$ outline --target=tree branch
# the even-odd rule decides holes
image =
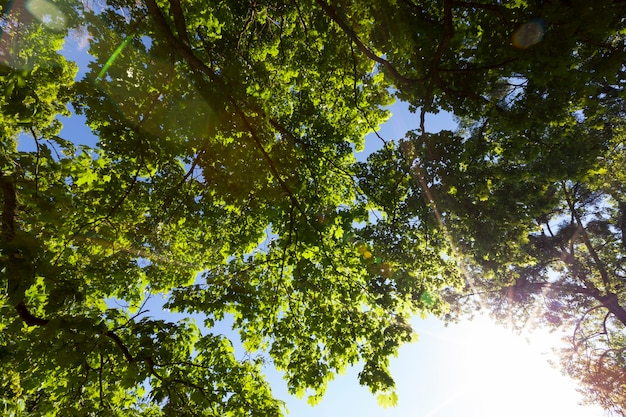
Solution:
[[[2,223],[0,233],[1,241],[3,245],[7,245],[11,243],[15,237],[16,233],[15,228],[15,221],[17,210],[17,196],[14,183],[10,180],[0,171],[0,189],[2,190],[3,202],[3,208],[1,218]],[[48,320],[42,319],[35,316],[30,313],[22,300],[15,307],[17,314],[29,326],[48,324]],[[13,248],[6,254],[9,263],[15,262],[18,250]]]
[[[582,222],[580,215],[576,209],[574,202],[570,197],[565,187],[565,184],[563,184],[564,193],[570,210],[578,225],[581,236],[586,247],[592,257],[601,276],[604,285],[607,292],[611,290],[611,285],[609,277],[604,265],[592,244]]]
[[[206,151],[207,146],[208,148],[207,140],[205,140],[202,147],[198,151],[193,160],[188,170],[174,188],[176,190],[180,190],[195,170],[201,158]],[[171,203],[174,198],[174,194],[172,193],[164,198],[161,206],[161,210],[165,212],[169,207]]]
[[[620,201],[619,204],[619,210],[621,215],[620,230],[622,233],[622,246],[626,251],[626,201]]]
[[[364,54],[370,59],[382,65],[388,72],[391,77],[395,80],[399,88],[403,85],[412,85],[422,80],[409,78],[401,75],[395,67],[387,60],[378,56],[363,43],[351,27],[347,23],[343,21],[334,8],[323,0],[315,0],[318,4],[329,17],[335,22],[360,50]]]
[[[15,308],[17,312],[20,317],[27,325],[32,326],[43,326],[47,325],[50,321],[49,319],[45,319],[35,316],[29,311],[24,302],[20,302]],[[112,340],[121,351],[125,358],[129,363],[133,363],[135,361],[129,350],[118,335],[112,330],[108,330],[105,335]]]
[[[224,95],[246,127],[255,145],[268,164],[271,173],[278,182],[283,190],[289,197],[291,201],[306,218],[306,212],[282,178],[272,159],[263,146],[256,130],[252,125],[248,117],[234,97],[230,94],[226,84],[218,75],[195,55],[188,45],[186,45],[175,37],[172,33],[168,24],[163,14],[154,0],[147,0],[148,9],[154,20],[156,25],[172,48],[178,54],[189,64],[194,72],[199,75],[205,74]],[[204,83],[202,78],[199,80]]]
[[[39,140],[33,127],[31,125],[30,130],[36,145],[36,155],[35,178],[35,192],[38,193],[39,189],[39,171],[41,155],[41,149]]]
[[[15,238],[15,225],[14,223],[16,215],[17,203],[17,198],[14,183],[5,176],[4,173],[0,172],[0,189],[2,190],[3,200],[3,209],[1,219],[2,222],[1,231],[2,242],[5,244],[9,243]]]
[[[605,307],[602,305],[597,305],[595,306],[590,308],[582,314],[582,315],[577,321],[574,330],[572,334],[572,344],[574,348],[575,351],[577,351],[579,343],[577,343],[576,339],[578,331],[580,330],[580,327],[586,316],[593,311]],[[585,338],[583,341],[587,340],[589,338]]]
[[[626,351],[626,347],[622,347],[624,348],[614,349],[608,349],[602,353],[598,359],[598,371],[599,373],[602,368],[604,368],[604,361],[609,354],[614,353],[620,354]],[[624,373],[622,370],[622,374]]]
[[[186,23],[183,10],[179,0],[169,0],[170,7],[174,18],[174,22],[179,38],[185,45],[189,46],[190,42],[188,36],[186,27]]]
[[[114,332],[111,330],[106,331],[106,336],[112,340],[117,346],[121,351],[128,363],[132,363],[135,361],[129,350],[118,335]]]
[[[29,326],[43,326],[48,324],[50,320],[41,318],[35,316],[29,311],[24,302],[19,302],[15,307],[15,309],[21,319]]]

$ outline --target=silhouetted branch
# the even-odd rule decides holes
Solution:
[[[186,24],[183,10],[179,1],[180,0],[169,0],[170,7],[174,18],[174,23],[180,40],[186,45],[190,45],[190,44],[186,28]]]
[[[228,94],[228,89],[226,83],[210,68],[199,59],[190,48],[173,35],[165,18],[155,1],[156,0],[147,0],[148,9],[160,31],[172,48],[177,53],[188,63],[197,74],[204,74],[219,88],[233,107],[237,115],[242,120],[250,134],[255,145],[266,161],[271,172],[275,179],[279,182],[280,186],[300,212],[304,215],[305,211],[293,193],[286,184],[276,167],[273,161],[263,146],[256,130],[252,125],[249,119],[237,101],[232,95]]]
[[[626,202],[620,200],[619,205],[619,209],[621,217],[620,228],[621,233],[622,231],[622,246],[626,251]]]
[[[575,219],[585,246],[589,252],[601,276],[606,291],[609,291],[611,286],[607,271],[604,266],[591,242],[582,222],[580,215],[576,209],[574,202],[570,197],[563,183],[564,194],[572,215]]]
[[[27,308],[24,302],[19,302],[15,307],[15,309],[21,319],[29,326],[43,326],[48,324],[50,320],[34,316]]]
[[[327,15],[335,22],[360,50],[363,53],[370,59],[382,65],[388,72],[391,77],[397,82],[399,87],[405,84],[411,85],[421,81],[422,80],[409,78],[401,75],[395,67],[387,60],[378,56],[362,42],[352,28],[339,16],[334,8],[323,0],[317,0],[317,2]]]

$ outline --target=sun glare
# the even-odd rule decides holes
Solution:
[[[539,331],[525,335],[517,335],[506,329],[496,325],[487,318],[479,318],[464,326],[460,333],[458,346],[460,353],[455,360],[458,371],[458,381],[461,385],[458,400],[464,402],[473,412],[467,415],[522,417],[532,416],[536,417],[561,415],[590,417],[593,410],[577,406],[581,398],[575,390],[574,382],[562,375],[548,364],[552,348],[557,345],[559,336]]]

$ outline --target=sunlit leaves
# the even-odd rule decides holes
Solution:
[[[37,350],[52,352],[28,378],[27,399],[48,388],[50,381],[61,381],[34,407],[68,413],[101,409],[114,413],[186,413],[203,408],[216,415],[278,414],[280,406],[272,397],[260,375],[260,363],[235,361],[230,340],[199,334],[193,325],[146,318],[141,306],[150,292],[171,293],[168,307],[182,312],[204,312],[207,324],[231,314],[247,351],[266,350],[286,375],[294,393],[312,389],[318,399],[334,374],[362,360],[387,366],[385,360],[407,336],[394,331],[379,332],[391,325],[386,318],[397,303],[367,307],[379,295],[369,296],[366,283],[374,265],[355,256],[353,222],[363,214],[361,208],[352,209],[357,192],[351,172],[352,148],[362,146],[363,136],[383,120],[389,97],[382,79],[371,76],[372,62],[357,59],[347,39],[338,38],[322,14],[303,14],[298,8],[268,5],[250,8],[227,4],[214,8],[159,2],[150,12],[136,5],[84,14],[93,38],[90,50],[95,59],[85,79],[76,86],[72,100],[98,137],[97,148],[76,147],[43,125],[57,123],[46,118],[33,134],[36,152],[14,153],[4,164],[20,161],[19,216],[10,221],[28,234],[5,235],[12,303],[23,305],[15,312],[33,328],[23,335],[15,352],[29,358]],[[28,74],[18,73],[8,80],[11,100],[16,87],[26,88]],[[390,389],[391,379],[362,378],[376,391]],[[15,126],[31,122],[21,110],[12,113],[10,102],[6,114],[15,114]],[[72,347],[71,356],[58,356],[65,343]],[[18,97],[28,111],[38,102]],[[179,56],[172,37],[187,51]],[[105,303],[122,303],[123,308],[107,308]],[[172,27],[159,26],[161,14]],[[355,322],[346,328],[345,313]],[[277,237],[262,243],[269,231]],[[381,267],[383,275],[390,275],[390,266]]]
[[[450,294],[465,289],[471,272],[481,273],[478,283],[495,292],[514,282],[516,299],[531,302],[543,294],[528,276],[569,270],[589,288],[621,294],[622,289],[598,269],[621,271],[622,154],[623,34],[618,32],[621,6],[614,2],[575,5],[516,2],[494,5],[446,1],[410,2],[223,2],[211,5],[181,0],[113,1],[93,10],[73,9],[59,3],[31,2],[30,15],[4,15],[0,72],[2,229],[0,233],[3,269],[2,364],[19,364],[1,379],[2,398],[7,411],[31,410],[38,414],[183,415],[279,415],[283,410],[263,379],[263,357],[284,373],[290,391],[317,403],[335,375],[352,366],[362,367],[359,378],[387,406],[397,402],[388,362],[402,344],[414,339],[407,319],[414,314],[448,314]],[[408,132],[404,139],[387,143],[364,162],[355,164],[353,152],[362,148],[365,135],[382,123],[393,94],[408,101],[412,109],[453,110],[461,123],[460,132]],[[62,22],[69,30],[78,16],[90,36],[91,62],[83,80],[74,85],[75,66],[57,53],[63,39]],[[82,146],[83,138],[59,136],[61,115],[70,101],[98,138],[95,147]],[[590,308],[588,300],[568,287],[563,304],[550,303],[549,323],[572,320],[558,304]],[[165,320],[149,309],[161,297],[171,312],[196,315],[197,322]],[[566,243],[592,257],[567,264]],[[577,212],[584,220],[556,228],[554,219]],[[555,236],[541,241],[537,224],[555,225]],[[542,37],[528,31],[532,22],[544,24]],[[547,268],[544,263],[566,262],[565,269]],[[608,207],[597,220],[592,208]],[[234,333],[221,328],[232,321]]]

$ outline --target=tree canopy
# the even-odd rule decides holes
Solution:
[[[529,318],[548,326],[571,326],[571,347],[563,352],[563,368],[583,383],[590,400],[624,414],[626,297],[624,264],[626,233],[624,162],[625,3],[618,1],[557,1],[468,2],[451,0],[350,2],[325,0],[196,2],[183,0],[107,1],[100,3],[43,0],[23,1],[0,2],[1,213],[2,311],[0,318],[0,394],[7,415],[280,415],[285,409],[263,378],[267,362],[284,372],[290,391],[319,401],[332,377],[353,365],[362,367],[358,379],[386,404],[396,401],[388,359],[414,335],[407,319],[417,314],[453,319],[474,309],[473,301],[500,317],[516,316],[517,326]],[[395,98],[407,102],[422,127],[392,141],[381,137],[380,150],[358,163],[354,153],[389,115],[386,108]],[[79,33],[88,34],[90,62],[80,75],[62,44]],[[438,111],[449,111],[459,119],[459,130],[426,133],[424,119]],[[166,298],[165,309],[199,318],[176,321],[148,315],[144,304],[156,294]],[[61,116],[76,118],[84,115],[97,143],[61,132]],[[225,319],[232,319],[235,336],[219,330]],[[247,353],[243,360],[234,354],[239,343]]]

